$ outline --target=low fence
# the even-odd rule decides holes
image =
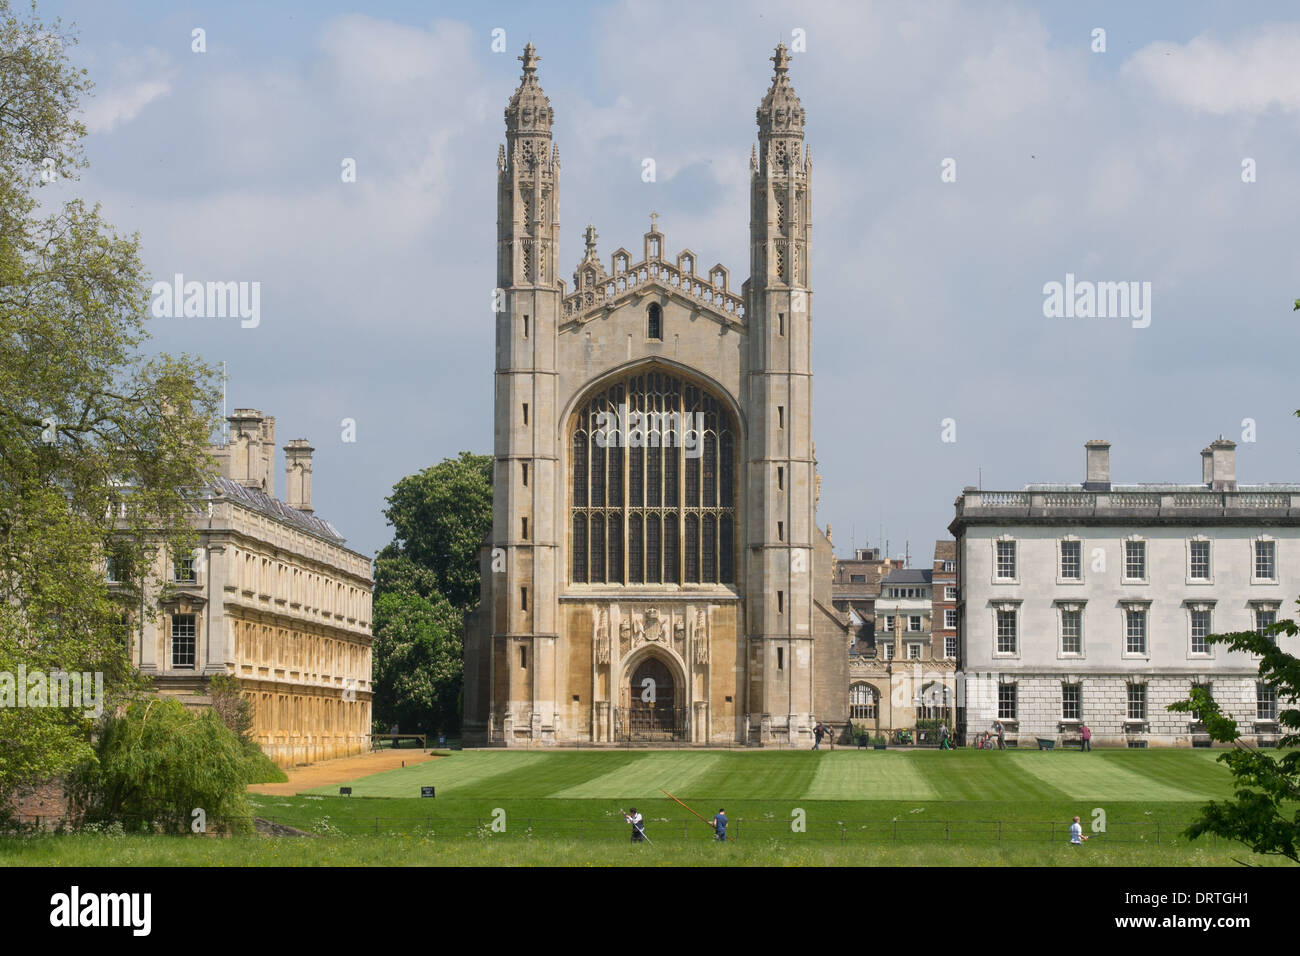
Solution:
[[[807,841],[823,845],[912,846],[944,844],[999,846],[1068,843],[1071,827],[1068,821],[949,820],[902,819],[807,822],[796,832],[788,820],[731,819],[727,832],[728,842],[789,843]],[[389,835],[493,839],[547,838],[585,842],[614,842],[631,840],[631,826],[620,820],[530,818],[511,816],[499,821],[489,816],[476,818],[403,818],[381,817],[337,821],[326,819],[316,826],[303,828],[316,835],[376,836]],[[1110,823],[1104,833],[1085,833],[1089,837],[1107,843],[1161,846],[1181,837],[1190,821]],[[675,842],[705,840],[713,829],[696,818],[645,818],[645,828],[652,841]]]
[[[731,819],[727,832],[728,842],[792,845],[804,841],[820,845],[899,846],[931,846],[935,845],[1000,846],[1048,845],[1069,842],[1069,821],[973,820],[923,819],[911,817],[870,820],[804,821],[796,831],[788,819]],[[280,823],[259,822],[258,829],[263,835],[325,837],[405,836],[448,839],[513,840],[537,838],[578,842],[611,843],[631,840],[631,827],[621,819],[565,819],[513,816],[464,818],[367,816],[344,819],[324,814],[315,824],[299,822],[290,827]],[[1104,832],[1092,833],[1085,824],[1085,836],[1104,844],[1167,846],[1174,840],[1185,840],[1184,832],[1192,821],[1110,822]],[[652,842],[695,842],[709,838],[713,829],[697,818],[645,818],[645,827]],[[122,820],[119,825],[98,825],[79,832],[102,833],[143,833],[151,830],[140,821]],[[48,829],[53,820],[21,815],[17,821],[31,830]],[[1206,843],[1217,846],[1218,836],[1207,835]]]

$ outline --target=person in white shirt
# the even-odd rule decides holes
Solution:
[[[1075,846],[1081,846],[1084,838],[1082,834],[1082,829],[1079,816],[1074,816],[1070,829],[1070,845]]]
[[[632,827],[632,842],[642,842],[646,840],[644,822],[642,814],[637,811],[635,807],[631,807],[625,818]]]

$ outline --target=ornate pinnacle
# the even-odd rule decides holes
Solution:
[[[585,259],[595,259],[597,256],[597,241],[598,235],[593,224],[589,224],[584,233],[585,245]]]
[[[541,58],[535,54],[535,47],[530,41],[525,48],[524,55],[517,58],[523,63],[524,76],[521,78],[526,81],[533,79],[537,69],[537,64]]]
[[[751,172],[757,170],[758,164],[755,145],[751,145],[751,149],[750,166]]]
[[[775,73],[779,76],[788,73],[790,59],[785,45],[782,41],[776,48],[774,56],[769,59],[774,63]]]

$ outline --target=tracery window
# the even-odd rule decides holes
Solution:
[[[593,394],[581,404],[571,424],[569,579],[575,583],[642,585],[665,584],[735,584],[737,427],[726,405],[704,388],[663,371],[643,369]]]

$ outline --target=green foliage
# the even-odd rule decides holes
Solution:
[[[373,673],[374,685],[373,714],[383,732],[394,722],[407,731],[455,730],[458,726],[463,665],[463,617],[477,602],[480,583],[479,552],[492,524],[492,457],[465,453],[398,481],[385,514],[395,531],[395,540],[381,551],[375,562]]]
[[[430,599],[410,594],[386,593],[374,601],[375,639],[373,657],[374,707],[376,718],[386,730],[394,722],[410,731],[421,723],[427,732],[456,725],[458,697],[463,670],[462,615],[441,595],[436,594]]]
[[[210,677],[208,689],[213,708],[227,728],[231,730],[243,743],[249,743],[254,720],[252,702],[240,692],[239,683],[233,676],[221,674]]]
[[[71,789],[88,822],[123,821],[130,830],[142,825],[171,833],[191,833],[196,808],[205,812],[207,830],[251,831],[251,814],[243,791],[246,782],[245,753],[238,739],[209,707],[198,713],[188,711],[175,699],[157,698],[132,703],[121,716],[110,718],[105,723],[95,747],[95,761],[74,774]]]
[[[435,592],[445,597],[453,606],[462,611],[470,610],[477,601],[479,585],[479,550],[492,525],[492,457],[463,451],[458,458],[448,460],[400,480],[394,487],[385,516],[395,529],[395,541],[382,551],[376,561],[376,592],[396,591],[430,597]]]
[[[250,739],[242,742],[242,776],[244,783],[251,784],[287,782],[288,778],[284,771],[267,756],[256,742]]]
[[[1199,719],[1213,740],[1237,745],[1217,759],[1229,767],[1236,783],[1234,800],[1212,801],[1202,808],[1201,817],[1186,831],[1192,839],[1210,833],[1243,842],[1259,854],[1275,854],[1300,863],[1300,750],[1290,749],[1277,758],[1247,744],[1239,735],[1236,721],[1224,714],[1210,692],[1202,687],[1192,687],[1188,699],[1169,705],[1171,711],[1199,714]],[[1260,656],[1259,679],[1275,688],[1278,702],[1300,700],[1300,660],[1282,651],[1277,643],[1277,634],[1297,635],[1300,627],[1294,620],[1279,620],[1262,634],[1252,631],[1213,635],[1207,641]],[[1279,711],[1280,747],[1295,748],[1300,744],[1300,709],[1292,708]]]
[[[151,565],[146,540],[187,548],[190,512],[176,490],[200,483],[208,465],[204,449],[215,418],[216,392],[214,372],[191,358],[142,355],[150,284],[141,264],[138,238],[117,236],[98,212],[78,199],[37,201],[44,175],[73,178],[84,163],[79,142],[86,132],[75,113],[92,84],[63,51],[76,40],[61,27],[14,13],[8,0],[0,0],[0,670],[101,672],[109,710],[142,686],[129,665],[122,614],[104,580],[104,559],[118,548],[137,570]],[[0,710],[0,800],[19,783],[62,773],[90,756],[90,724],[80,709],[6,708]],[[139,595],[139,576],[118,594]]]

